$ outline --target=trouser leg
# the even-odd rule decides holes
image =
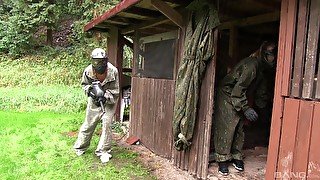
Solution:
[[[231,148],[232,157],[233,159],[242,160],[243,158],[242,150],[244,142],[244,139],[245,135],[243,129],[243,124],[244,124],[243,120],[240,120],[235,130],[234,136],[232,144],[232,150]]]
[[[115,105],[108,105],[110,104],[106,105],[106,112],[103,114],[102,119],[102,133],[96,151],[97,152],[103,153],[106,152],[111,149],[112,132],[111,129],[112,120],[115,112]]]
[[[221,162],[230,160],[232,159],[232,155],[231,150],[235,132],[236,127],[240,119],[237,113],[234,109],[232,105],[230,103],[227,96],[220,90],[218,90],[217,97],[215,112],[214,127],[214,142],[215,150],[214,157],[217,162]]]
[[[77,140],[76,141],[73,148],[77,150],[81,150],[83,151],[87,150],[90,144],[90,142],[92,138],[93,133],[100,119],[100,112],[96,110],[91,110],[93,109],[89,108],[91,106],[88,106],[86,113],[85,121],[84,122],[80,128]]]
[[[231,160],[232,158],[231,150],[232,146],[233,138],[234,136],[235,128],[232,128],[236,125],[232,125],[236,122],[220,121],[216,123],[215,130],[214,138],[215,150],[215,158],[217,162],[221,162]]]

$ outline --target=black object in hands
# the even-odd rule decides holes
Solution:
[[[93,88],[89,89],[89,96],[93,98],[95,101],[95,103],[96,105],[101,107],[103,112],[105,112],[104,103],[106,102],[106,98],[104,96],[105,92],[102,88],[101,83],[98,81],[96,81],[92,83],[92,87]]]
[[[249,120],[251,121],[255,121],[258,120],[258,115],[254,109],[252,108],[247,109],[244,113],[245,117]]]

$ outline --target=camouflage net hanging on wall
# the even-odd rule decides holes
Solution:
[[[179,151],[186,149],[191,145],[191,141],[193,134],[197,113],[197,109],[201,84],[201,80],[203,76],[207,62],[212,59],[213,53],[213,30],[219,23],[218,14],[214,7],[205,0],[198,0],[190,4],[189,8],[192,12],[187,26],[185,39],[184,52],[183,57],[180,64],[176,81],[175,101],[173,125],[173,132],[175,144],[175,148]]]

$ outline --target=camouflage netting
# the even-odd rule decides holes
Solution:
[[[191,12],[186,31],[183,59],[181,60],[176,81],[175,104],[174,109],[173,132],[175,143],[175,148],[180,151],[188,148],[191,144],[197,113],[197,109],[201,83],[207,62],[212,59],[213,53],[213,30],[219,23],[218,13],[217,12],[213,5],[204,0],[196,0],[187,7]]]

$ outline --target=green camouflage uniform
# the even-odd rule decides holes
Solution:
[[[259,58],[249,57],[244,59],[234,67],[234,68],[230,73],[226,75],[220,83],[217,89],[215,111],[214,130],[214,142],[215,150],[214,157],[217,162],[227,161],[233,159],[242,160],[242,149],[244,142],[243,121],[244,117],[243,113],[249,108],[248,101],[246,95],[247,91],[255,91],[255,104],[260,108],[264,108],[270,97],[270,93],[267,88],[267,72],[272,68],[264,61]]]
[[[119,83],[118,72],[117,68],[110,63],[108,63],[107,75],[103,82],[101,82],[102,87],[105,91],[105,96],[107,100],[105,104],[105,113],[102,112],[102,107],[95,105],[94,101],[89,95],[88,99],[85,120],[81,127],[79,131],[78,138],[74,146],[74,149],[84,151],[89,147],[92,136],[95,129],[99,121],[102,120],[102,132],[99,143],[96,150],[96,153],[102,153],[106,152],[111,149],[111,141],[112,137],[111,128],[112,119],[115,113],[116,103],[118,99],[119,93]],[[87,94],[89,88],[93,81],[98,81],[93,71],[92,65],[89,65],[84,71],[81,84],[84,90]]]

